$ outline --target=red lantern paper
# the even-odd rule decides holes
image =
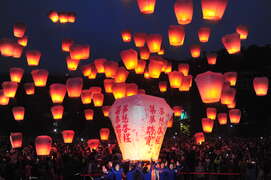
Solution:
[[[70,47],[73,45],[74,41],[70,39],[66,39],[62,40],[62,51],[67,52],[71,51],[70,50]]]
[[[215,120],[216,118],[217,111],[216,108],[212,108],[210,107],[206,109],[207,118],[212,119],[210,120]]]
[[[26,53],[26,55],[28,66],[38,66],[40,61],[41,53],[40,51],[34,50],[27,50]]]
[[[150,53],[147,47],[142,47],[139,49],[140,57],[142,60],[148,60],[150,56]]]
[[[195,133],[194,138],[195,136],[195,144],[200,145],[204,142],[205,142],[205,137],[203,132],[197,132],[199,133]]]
[[[255,77],[253,81],[253,85],[256,95],[259,96],[263,96],[267,95],[268,90],[269,86],[269,81],[267,77],[256,77],[256,79]]]
[[[138,7],[141,13],[144,14],[151,14],[153,13],[155,8],[156,0],[137,0]]]
[[[226,86],[223,87],[221,98],[221,104],[230,104],[234,101],[236,93],[236,89],[234,88],[232,88],[226,85]]]
[[[90,104],[91,103],[92,93],[91,95],[91,90],[87,89],[83,89],[85,90],[82,90],[81,94],[81,98],[82,104]]]
[[[182,113],[183,109],[181,106],[174,106],[173,108],[174,116],[176,117],[180,117]]]
[[[175,4],[174,5],[174,10],[178,23],[178,24],[185,25],[191,23],[193,16],[193,1],[191,0],[176,0]]]
[[[7,105],[8,105],[9,101],[9,97],[6,97],[4,94],[3,90],[1,88],[0,93],[0,105],[4,106]]]
[[[75,23],[76,19],[76,14],[72,12],[68,13],[67,14],[68,17],[66,18],[68,18],[68,22],[71,23]]]
[[[13,116],[16,121],[20,121],[24,120],[25,108],[22,106],[15,106],[17,107],[13,107],[12,110]]]
[[[104,95],[101,93],[96,93],[93,95],[93,99],[94,105],[95,107],[99,107],[103,106],[104,99]]]
[[[15,58],[20,58],[22,54],[23,50],[23,46],[20,45],[16,43],[13,43],[13,48],[12,57]]]
[[[41,136],[37,136],[35,140],[35,146],[36,152],[38,156],[45,156],[50,154],[52,142],[52,138],[50,136],[46,136],[45,135]]]
[[[114,80],[112,79],[104,79],[104,88],[106,93],[112,93],[112,87],[114,83]]]
[[[92,86],[94,87],[90,87],[89,89],[91,92],[91,96],[93,99],[93,95],[96,94],[102,93],[102,88],[97,86]]]
[[[118,68],[118,63],[114,61],[106,61],[104,64],[104,68],[105,76],[108,78],[114,78],[115,74],[116,75]]]
[[[239,124],[240,123],[241,115],[241,111],[238,109],[233,109],[229,110],[230,123],[231,122],[233,124]]]
[[[209,53],[208,55],[207,53],[207,61],[209,65],[215,65],[217,60],[217,54],[213,53]]]
[[[239,25],[238,27],[237,25],[236,32],[240,35],[240,39],[243,40],[247,39],[248,33],[248,27],[244,25]]]
[[[205,103],[212,103],[219,102],[221,95],[224,83],[224,77],[221,73],[217,73],[209,71],[197,75],[195,79],[196,84],[200,93],[201,98],[204,104]]]
[[[45,69],[35,69],[37,70],[32,70],[31,73],[34,83],[36,87],[45,87],[47,82],[49,72],[48,74],[48,71]]]
[[[13,132],[15,133],[11,133],[10,136],[10,141],[12,148],[20,148],[22,147],[23,135],[21,132]]]
[[[139,47],[144,47],[146,40],[147,34],[145,33],[135,33],[134,36],[134,42],[135,46],[141,48]]]
[[[104,73],[104,63],[108,60],[101,58],[99,59],[95,59],[94,62],[96,69],[98,73]]]
[[[159,55],[164,55],[165,53],[165,49],[161,47],[159,52],[156,53]]]
[[[131,70],[135,69],[135,68],[137,65],[138,60],[138,56],[137,51],[136,51],[132,49],[127,49],[129,50],[122,50],[120,54],[122,60],[127,70]]]
[[[146,39],[148,48],[151,53],[155,53],[159,52],[161,47],[162,41],[162,35],[158,34],[149,34]]]
[[[34,83],[25,83],[24,86],[25,92],[27,95],[31,95],[35,94],[35,88]]]
[[[236,85],[237,77],[237,72],[228,72],[224,73],[224,75],[225,81],[230,83],[230,86],[235,86]]]
[[[80,61],[76,60],[70,58],[70,56],[68,56],[67,55],[66,60],[67,67],[69,71],[73,71],[77,70],[77,68],[79,64]]]
[[[145,69],[146,65],[146,61],[140,60],[138,60],[138,63],[136,68],[135,69],[135,73],[138,74],[144,74]]]
[[[167,90],[167,82],[165,81],[160,81],[159,84],[159,88],[160,92],[166,92]]]
[[[111,106],[103,106],[102,109],[104,117],[108,117],[109,115],[109,113]]]
[[[227,6],[228,0],[201,0],[201,4],[202,8],[203,19],[208,20],[214,21],[218,21],[221,20],[224,14],[224,12]]]
[[[240,52],[241,47],[241,43],[240,36],[238,33],[234,33],[232,34],[228,34],[223,36],[222,38],[222,42],[224,46],[229,54],[235,54],[239,52]]]
[[[220,125],[226,125],[227,123],[227,113],[218,113],[218,121]]]
[[[122,36],[122,41],[126,43],[131,42],[132,36],[130,30],[123,30],[121,34]]]
[[[159,78],[162,71],[163,65],[164,65],[163,62],[156,60],[151,59],[148,67],[148,72],[150,77],[153,78]]]
[[[200,42],[205,43],[209,41],[209,39],[211,32],[211,28],[207,27],[202,27],[198,30],[198,34],[199,40]]]
[[[202,126],[203,132],[207,133],[211,133],[213,129],[214,123],[214,121],[208,118],[202,118]]]
[[[64,106],[62,105],[55,105],[51,107],[51,112],[54,120],[58,120],[62,119],[64,111]]]
[[[158,158],[163,139],[167,126],[168,121],[172,115],[172,111],[164,99],[152,96],[146,95],[136,95],[116,100],[110,110],[110,114],[109,116],[116,134],[117,139],[120,149],[122,153],[123,160],[136,160],[140,161],[145,160],[149,161],[152,160],[156,161]],[[122,126],[127,126],[127,131],[123,131],[118,128],[119,126],[124,127]],[[125,121],[118,118],[125,117]],[[161,119],[158,121],[154,120],[156,119]],[[134,148],[139,147],[141,148]]]
[[[109,139],[110,131],[108,128],[101,128],[100,131],[100,139],[103,141],[107,141]]]
[[[74,136],[75,132],[72,130],[63,130],[62,133],[62,135],[64,143],[72,143],[73,141]]]
[[[54,23],[58,22],[59,18],[58,13],[55,11],[50,11],[48,15],[49,19]]]
[[[52,102],[55,103],[62,103],[66,94],[66,86],[65,84],[55,83],[53,84],[51,84],[49,89]]]
[[[169,80],[170,84],[170,87],[173,88],[179,88],[181,85],[182,80],[183,76],[183,75],[182,73],[177,71],[172,71],[174,72],[169,72],[168,75]]]
[[[193,58],[197,58],[200,57],[201,52],[201,48],[200,45],[194,45],[190,46],[190,51],[191,55]]]
[[[20,83],[24,73],[24,69],[20,68],[15,67],[11,68],[10,69],[10,80],[14,82]]]
[[[70,46],[70,56],[72,59],[79,60],[84,60],[89,58],[90,54],[90,47],[89,45],[73,44],[74,45]]]
[[[83,87],[83,79],[80,77],[75,77],[73,78],[68,78],[66,82],[66,86],[68,94],[69,97],[72,98],[77,98],[81,96],[81,92]]]
[[[17,43],[22,46],[25,47],[26,47],[28,42],[28,38],[29,37],[25,36],[21,38],[18,38]]]
[[[189,64],[183,63],[182,64],[178,64],[178,71],[183,73],[184,76],[187,76],[189,72]]]
[[[88,146],[91,150],[95,150],[98,149],[100,142],[100,140],[98,139],[89,139],[87,142]]]
[[[234,101],[230,104],[227,104],[227,108],[232,109],[234,109],[236,106],[236,101]]]
[[[22,38],[24,36],[26,29],[26,25],[23,23],[17,23],[15,24],[14,24],[13,28],[13,32],[14,36],[18,38]]]
[[[125,82],[129,74],[129,72],[123,67],[119,67],[114,78],[114,80],[116,83],[120,83]]]
[[[18,83],[10,81],[6,81],[2,82],[2,84],[3,92],[5,96],[10,98],[14,98],[16,94],[18,86]]]
[[[181,87],[180,85],[179,91],[186,92],[184,91],[189,91],[192,85],[192,76],[190,75],[186,76],[183,76],[182,78]]]
[[[68,17],[67,13],[61,12],[59,14],[59,21],[61,24],[65,24],[68,23]]]
[[[177,46],[182,46],[184,42],[185,36],[185,31],[183,27],[179,25],[171,25],[168,30],[169,44],[172,46],[179,47]]]
[[[7,57],[13,56],[14,44],[14,42],[9,39],[5,38],[1,39],[0,45],[1,55]]]
[[[137,94],[138,92],[138,87],[136,83],[127,83],[126,86],[126,96],[132,96]]]
[[[94,112],[92,109],[85,109],[84,111],[85,119],[88,120],[93,120]]]
[[[125,97],[126,95],[126,84],[124,83],[115,83],[112,87],[112,91],[115,99],[120,99]]]

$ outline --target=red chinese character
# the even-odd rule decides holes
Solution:
[[[149,119],[149,123],[154,123],[155,121],[155,116],[153,115],[151,115]]]
[[[120,119],[118,115],[116,117],[116,122],[117,124],[120,123],[121,120]]]
[[[164,120],[164,117],[160,117],[159,120],[160,124],[163,124]]]
[[[120,113],[121,111],[121,105],[120,105],[118,106],[117,107],[115,113],[116,115]]]
[[[160,144],[161,140],[161,136],[157,136],[156,140],[155,141],[156,144]]]
[[[123,106],[123,114],[128,112],[128,105],[127,104]]]
[[[151,136],[147,136],[146,138],[145,136],[146,141],[146,145],[150,145],[152,138]]]
[[[124,133],[126,133],[131,129],[128,128],[128,124],[123,124],[123,127],[122,128]]]
[[[164,127],[160,126],[157,131],[157,133],[158,135],[162,135],[164,132],[163,128]]]
[[[130,143],[131,141],[130,137],[130,133],[125,133],[124,135],[123,133],[123,138],[124,142]]]
[[[122,117],[122,122],[124,123],[128,123],[128,118],[127,114],[123,114]]]
[[[164,108],[162,107],[160,107],[159,113],[161,114],[159,115],[164,115],[165,111],[164,113]]]
[[[155,114],[156,113],[155,106],[154,105],[150,105],[149,107],[150,111],[151,114]]]

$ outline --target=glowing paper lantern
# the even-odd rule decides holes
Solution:
[[[224,75],[225,81],[230,83],[230,86],[235,86],[236,85],[237,77],[237,72],[228,72],[224,73]]]
[[[182,113],[183,109],[181,106],[174,106],[173,108],[174,116],[176,117],[180,117]]]
[[[146,40],[147,34],[145,33],[135,33],[134,36],[134,42],[135,46],[141,48],[139,47],[144,47]]]
[[[16,94],[18,86],[18,83],[10,81],[6,81],[2,82],[2,84],[3,92],[5,96],[10,98],[14,98]]]
[[[156,53],[159,55],[164,55],[165,53],[165,52],[164,48],[161,47],[159,52]]]
[[[241,47],[241,43],[240,36],[238,33],[234,33],[232,34],[228,34],[223,36],[222,38],[222,42],[224,46],[227,50],[228,53],[231,54],[235,54],[239,52],[240,52]]]
[[[114,61],[106,61],[104,64],[104,68],[105,76],[108,78],[114,78],[115,74],[116,75],[118,68],[118,63]]]
[[[72,130],[63,130],[62,133],[62,135],[64,143],[72,143],[73,141],[74,136],[75,132]]]
[[[15,67],[11,68],[10,69],[10,80],[14,82],[20,83],[24,73],[24,69],[20,68]]]
[[[174,124],[173,119],[172,117],[167,123],[167,128],[172,128],[173,126],[173,122]]]
[[[34,83],[36,87],[45,87],[47,82],[49,72],[48,74],[48,71],[45,69],[35,69],[37,70],[32,70],[31,73]]]
[[[109,139],[110,131],[108,128],[101,128],[100,131],[100,139],[103,141],[107,141]]]
[[[121,34],[122,36],[122,41],[128,43],[126,42],[131,42],[132,37],[131,32],[130,30],[123,30]]]
[[[138,87],[136,83],[127,83],[126,86],[126,96],[132,96],[137,94],[138,92]]]
[[[84,60],[89,58],[90,54],[90,47],[89,45],[73,44],[70,48],[70,56],[72,59],[79,60]]]
[[[70,13],[67,13],[68,22],[70,23],[74,23],[76,20],[76,14],[72,12],[68,12]]]
[[[247,39],[248,33],[248,27],[244,25],[239,25],[238,27],[237,25],[236,32],[240,35],[240,39],[242,40]]]
[[[115,83],[112,87],[112,91],[115,99],[120,99],[125,97],[126,95],[126,84],[124,83]]]
[[[95,150],[98,149],[100,142],[100,140],[98,139],[89,139],[87,142],[88,146],[91,150]]]
[[[12,148],[20,148],[22,147],[23,135],[21,132],[13,132],[15,133],[11,133],[10,136],[10,141]]]
[[[150,56],[150,53],[147,47],[142,47],[139,49],[140,57],[142,60],[148,60]]]
[[[137,0],[138,7],[141,13],[144,14],[151,14],[153,13],[155,8],[156,0]]]
[[[144,73],[144,78],[147,79],[151,78],[150,77],[149,73],[146,69]]]
[[[148,48],[151,53],[155,53],[159,52],[161,47],[162,41],[162,35],[158,34],[150,34],[147,36],[147,40],[146,38]]]
[[[112,87],[114,83],[114,80],[112,79],[104,79],[104,88],[106,93],[112,93]]]
[[[115,76],[114,77],[114,81],[117,83],[125,82],[129,74],[129,72],[123,67],[119,67],[117,71]]]
[[[25,108],[22,106],[15,106],[17,107],[13,107],[12,110],[13,116],[16,121],[20,121],[24,120]]]
[[[101,58],[99,59],[95,59],[94,62],[96,69],[98,73],[104,73],[104,63],[108,60]]]
[[[191,0],[176,0],[174,5],[174,9],[175,13],[178,23],[178,24],[185,25],[191,23],[193,15],[193,1]]]
[[[54,23],[58,22],[59,18],[58,13],[55,11],[50,11],[48,15],[49,19]]]
[[[182,64],[178,64],[178,71],[183,73],[184,76],[187,76],[189,72],[189,64],[183,63]]]
[[[66,86],[65,84],[55,83],[53,84],[51,84],[49,89],[52,102],[55,103],[62,103],[65,97],[66,93]]]
[[[173,88],[180,88],[183,76],[183,75],[182,73],[177,71],[173,71],[173,72],[168,73],[169,83],[170,81],[170,87]]]
[[[96,79],[97,73],[96,67],[95,69],[92,69],[90,75],[89,73],[88,79]],[[92,65],[93,65],[93,64],[92,63]]]
[[[104,117],[108,117],[109,115],[109,113],[111,106],[103,106],[102,109]]]
[[[238,109],[233,109],[229,110],[230,123],[231,122],[233,124],[239,124],[240,123],[241,115],[241,111]]]
[[[234,101],[230,104],[227,104],[227,108],[232,109],[236,107],[236,101]]]
[[[151,59],[148,67],[148,72],[150,77],[153,78],[159,78],[163,67],[163,62],[156,60]]]
[[[218,121],[220,125],[226,125],[227,123],[227,113],[218,113]]]
[[[167,82],[165,81],[160,81],[159,84],[159,88],[160,92],[166,92],[167,90]]]
[[[126,68],[126,69],[131,70],[135,69],[135,68],[137,65],[138,60],[138,56],[137,51],[136,51],[132,49],[127,49],[129,50],[122,50],[120,54],[122,60]]]
[[[28,95],[32,95],[35,94],[35,88],[34,83],[25,83],[24,86],[25,93]]]
[[[193,58],[197,58],[200,57],[201,52],[201,48],[200,45],[194,45],[190,46],[190,51],[191,55]]]
[[[87,89],[83,89],[85,90],[82,90],[81,94],[81,98],[82,104],[90,104],[91,103],[92,93],[91,95],[91,90]]]
[[[197,134],[196,132],[194,136],[195,140],[195,144],[200,145],[204,142],[205,142],[205,137],[203,132],[198,132]]]
[[[45,156],[50,154],[52,142],[52,138],[49,136],[44,135],[42,136],[37,136],[35,140],[35,146],[36,152],[38,156]]]
[[[16,43],[13,43],[13,48],[12,57],[15,58],[20,58],[22,54],[23,50],[23,46],[20,45]]]
[[[212,108],[210,107],[206,109],[207,118],[212,119],[210,120],[215,120],[216,118],[217,111],[216,108]]]
[[[201,0],[201,4],[202,8],[203,19],[208,20],[214,21],[218,21],[221,20],[224,14],[224,12],[227,6],[228,0]]]
[[[209,65],[215,65],[217,60],[217,54],[213,53],[209,53],[208,55],[207,53],[207,61]]]
[[[67,55],[66,60],[67,67],[69,71],[73,71],[77,70],[77,68],[79,64],[80,61],[76,60],[70,58],[70,56],[68,56]]]
[[[209,39],[211,32],[211,28],[207,27],[202,27],[198,30],[198,34],[199,40],[200,42],[205,43],[209,41]]]
[[[103,106],[104,99],[104,95],[101,93],[96,93],[93,95],[93,99],[94,105],[95,107],[99,107]]]
[[[158,158],[160,150],[163,140],[167,125],[168,120],[172,117],[172,111],[164,99],[152,96],[146,95],[136,95],[116,100],[110,110],[110,117],[117,139],[124,160],[138,160],[140,161],[145,160],[149,161],[152,160],[156,161]],[[126,127],[124,129],[120,127]],[[134,148],[139,147],[141,148]]]
[[[81,69],[83,76],[88,77],[90,74],[92,70],[91,68],[91,64],[87,64],[82,66],[81,65]]]
[[[40,51],[34,50],[27,50],[26,53],[26,55],[28,66],[38,66],[40,61],[41,53]]]
[[[9,97],[6,97],[4,94],[3,90],[1,88],[0,93],[0,105],[4,106],[7,105],[8,105],[9,101]]]
[[[223,87],[221,98],[221,104],[230,104],[234,101],[236,93],[236,89],[234,88],[228,87],[227,85]]]
[[[172,47],[173,46],[177,47],[183,45],[185,37],[185,31],[183,27],[179,25],[170,25],[168,31],[169,43]]]
[[[1,39],[0,45],[1,55],[7,57],[13,56],[14,44],[14,42],[9,39],[5,38]]]
[[[22,38],[24,36],[26,29],[26,25],[23,23],[17,23],[15,24],[14,24],[13,28],[13,32],[14,36],[18,38]]]
[[[67,13],[61,12],[59,14],[59,21],[61,24],[65,24],[68,23],[68,17]]]
[[[62,105],[55,105],[51,107],[51,112],[54,120],[58,120],[62,119],[64,111],[64,106]]]
[[[70,47],[73,45],[74,41],[70,39],[66,39],[62,40],[62,51],[67,52],[71,51],[70,50]]]
[[[93,120],[94,112],[92,109],[85,109],[84,111],[85,119],[88,120]]]
[[[83,79],[80,77],[75,77],[73,78],[68,78],[66,82],[66,86],[68,94],[69,97],[73,98],[77,98],[81,96],[81,92],[83,87]]]
[[[91,92],[91,96],[93,99],[93,95],[96,94],[102,93],[102,88],[98,86],[92,86],[94,87],[90,87],[89,89]]]
[[[214,124],[214,120],[212,120],[208,118],[202,118],[202,122],[201,120],[202,124],[202,126],[203,132],[207,133],[211,133],[213,129]]]
[[[21,38],[18,38],[17,43],[22,46],[25,47],[27,46],[28,40],[27,36],[25,36]]]
[[[269,85],[269,81],[267,77],[256,77],[256,79],[255,77],[253,81],[253,85],[256,95],[259,96],[263,96],[267,95],[267,93]]]
[[[135,73],[138,74],[144,74],[145,69],[146,65],[146,61],[140,60],[138,60],[138,63],[136,68],[135,69]]]
[[[195,79],[196,84],[200,93],[201,98],[204,104],[205,103],[212,103],[219,102],[221,95],[223,87],[224,81],[224,76],[220,73],[210,72],[212,71],[208,71],[204,73],[202,73],[197,75]]]
[[[190,75],[186,76],[183,76],[182,79],[181,85],[179,89],[179,91],[189,91],[192,85],[192,76]]]

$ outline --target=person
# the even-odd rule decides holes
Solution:
[[[116,163],[114,167],[113,169],[112,167],[112,171],[114,175],[115,180],[122,180],[123,173],[123,169],[121,169],[119,163]]]
[[[134,175],[136,170],[135,169],[130,163],[129,165],[128,172],[126,174],[126,180],[134,180]]]

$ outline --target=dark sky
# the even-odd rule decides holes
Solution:
[[[135,0],[30,0],[2,0],[0,8],[0,37],[12,37],[12,27],[15,22],[24,22],[28,28],[26,33],[29,38],[29,43],[27,48],[40,50],[42,54],[41,62],[39,67],[48,69],[52,72],[66,72],[65,55],[61,50],[61,40],[64,38],[70,38],[79,43],[88,43],[91,47],[91,60],[97,58],[104,57],[111,60],[120,60],[119,53],[122,49],[134,48],[133,43],[128,44],[122,43],[120,33],[124,29],[128,28],[134,32],[159,33],[163,33],[163,42],[166,49],[166,53],[165,57],[178,60],[183,60],[189,57],[187,48],[194,43],[198,43],[197,32],[198,28],[204,25],[208,25],[212,28],[212,32],[209,42],[202,46],[204,50],[209,51],[221,49],[223,46],[220,39],[224,34],[233,33],[239,24],[243,24],[248,26],[250,30],[248,41],[242,42],[243,47],[253,44],[262,45],[270,43],[271,19],[271,0],[230,0],[222,21],[216,24],[210,24],[201,19],[201,11],[200,0],[194,0],[194,14],[192,23],[186,26],[186,33],[185,45],[180,48],[170,48],[168,43],[167,30],[169,25],[178,24],[173,9],[174,0],[158,0],[154,15],[142,15],[139,11]],[[51,10],[73,12],[77,13],[77,22],[73,24],[53,24],[47,17],[47,13]],[[0,61],[1,71],[8,71],[8,67],[26,65],[25,55],[19,60],[15,60],[9,63],[5,61]],[[89,60],[84,63],[90,62]]]

